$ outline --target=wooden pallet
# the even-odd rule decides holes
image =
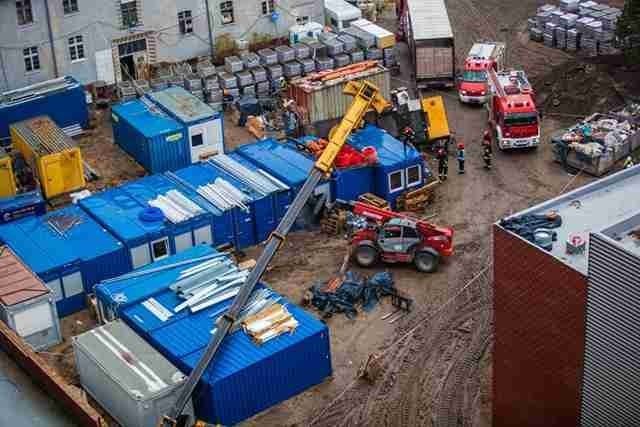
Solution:
[[[413,191],[402,194],[397,200],[397,209],[401,211],[416,212],[422,211],[429,204],[433,202],[435,195],[434,191],[440,181],[433,181]]]
[[[320,222],[320,224],[322,231],[330,235],[337,235],[341,234],[345,232],[346,218],[346,211],[342,210],[338,210],[330,213],[324,218]]]
[[[383,209],[390,210],[390,206],[388,202],[384,199],[379,197],[374,194],[370,193],[364,193],[358,197],[358,201],[365,203],[378,208]]]

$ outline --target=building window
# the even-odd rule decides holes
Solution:
[[[178,19],[179,29],[181,34],[188,34],[193,33],[193,28],[192,13],[189,9],[178,13]]]
[[[85,53],[83,44],[83,40],[82,36],[78,35],[79,36],[70,37],[68,40],[69,49],[71,61],[79,61],[85,59]]]
[[[156,261],[165,258],[169,256],[169,241],[167,237],[151,242],[152,256],[153,261]]]
[[[296,18],[296,23],[299,25],[304,25],[308,23],[309,23],[310,19],[309,16],[302,16]]]
[[[263,16],[264,15],[270,14],[275,11],[275,0],[267,0],[261,2],[262,12]]]
[[[27,25],[33,23],[33,15],[32,11],[31,0],[19,0],[15,2],[16,6],[17,16],[18,25]]]
[[[392,193],[399,190],[403,189],[404,185],[403,181],[403,172],[404,171],[400,170],[388,174],[389,188],[389,192]]]
[[[35,47],[31,47],[23,49],[23,53],[25,65],[26,72],[30,72],[40,70],[40,63],[39,59],[38,48],[34,46]]]
[[[222,23],[225,24],[230,24],[234,22],[234,17],[233,2],[231,1],[225,1],[220,3],[220,10],[222,18]]]
[[[70,14],[75,13],[79,11],[78,4],[78,0],[63,0],[63,6],[64,14]]]
[[[406,169],[407,177],[406,182],[407,180],[407,187],[408,187],[420,184],[422,180],[421,172],[421,168],[420,165],[415,165]]]
[[[122,24],[124,28],[131,28],[139,25],[137,5],[135,0],[130,1],[122,1],[121,4]]]
[[[131,55],[137,52],[141,52],[147,50],[146,41],[145,37],[140,39],[129,42],[122,43],[118,45],[118,50],[119,56],[126,56]]]
[[[195,134],[191,136],[191,143],[192,147],[196,147],[204,145],[204,141],[203,134]]]

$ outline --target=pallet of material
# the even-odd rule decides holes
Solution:
[[[433,181],[416,190],[406,192],[399,197],[396,202],[398,209],[402,211],[417,212],[422,210],[433,201],[435,195],[434,191],[440,181]]]
[[[321,229],[324,233],[331,235],[337,235],[341,234],[345,232],[346,225],[347,215],[346,211],[342,210],[335,210],[328,214],[325,218],[321,219],[320,223]]]
[[[362,202],[380,209],[384,209],[389,210],[390,208],[388,201],[372,193],[364,193],[358,197],[358,201]]]

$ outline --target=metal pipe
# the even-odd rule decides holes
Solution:
[[[210,48],[210,54],[212,61],[213,61],[215,54],[215,49],[213,37],[213,26],[210,7],[209,2],[209,0],[205,0],[205,6],[207,13],[207,17],[208,33]]]
[[[54,76],[57,79],[59,74],[58,69],[55,47],[52,28],[51,23],[51,16],[49,6],[49,0],[44,0],[44,4],[46,12],[47,32],[48,32],[49,42],[51,46],[52,61]]]

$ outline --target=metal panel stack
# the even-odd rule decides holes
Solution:
[[[230,89],[237,88],[238,86],[238,80],[236,76],[236,75],[225,72],[218,74],[218,77],[220,86],[224,89]]]
[[[325,57],[317,57],[315,61],[316,65],[316,69],[318,72],[323,71],[329,70],[333,68],[334,68],[334,62],[333,58]]]
[[[375,46],[376,43],[375,36],[355,27],[348,27],[342,31],[342,34],[346,34],[356,39],[359,46],[365,49]]]
[[[243,88],[254,84],[253,75],[248,71],[242,71],[235,74],[240,88]]]
[[[162,90],[167,88],[169,83],[167,79],[163,77],[158,77],[160,78],[155,78],[151,80],[150,81],[150,86],[151,90]]]
[[[267,80],[267,74],[266,70],[262,67],[256,67],[249,70],[252,76],[255,83],[259,83],[268,81]]]
[[[560,0],[560,9],[566,12],[574,13],[578,11],[579,1],[580,0]]]
[[[261,63],[262,65],[267,66],[274,65],[278,63],[278,56],[277,54],[274,50],[267,48],[263,49],[262,49],[257,52],[259,57],[260,57]]]
[[[274,49],[277,55],[278,62],[281,64],[285,64],[292,61],[296,60],[296,55],[295,50],[288,46],[279,46]]]
[[[393,67],[397,65],[397,62],[394,48],[387,48],[383,50],[383,62],[384,66],[389,68]]]
[[[311,57],[312,59],[323,58],[327,57],[327,50],[325,45],[319,42],[314,40],[307,43],[310,49],[311,53]]]
[[[350,64],[350,59],[349,55],[344,54],[341,54],[334,56],[334,67],[336,68],[340,68]]]
[[[543,34],[544,42],[545,46],[550,47],[555,47],[556,40],[555,38],[555,34],[557,26],[555,23],[551,22],[547,22],[545,25],[545,29]]]
[[[307,74],[312,73],[316,71],[316,64],[314,60],[310,58],[305,58],[307,59],[299,59],[298,61],[301,65],[302,70],[302,74]]]
[[[278,64],[274,64],[266,67],[266,73],[270,81],[273,81],[283,77],[283,69],[282,65]]]
[[[354,51],[349,54],[352,63],[354,63],[361,62],[365,60],[365,54],[363,50],[359,49]]]
[[[567,50],[576,52],[580,47],[580,39],[581,35],[576,28],[572,28],[567,31],[567,41],[566,39],[567,45]]]
[[[336,58],[336,56],[344,53],[344,47],[343,43],[339,41],[337,37],[327,38],[323,41],[324,46],[326,46],[328,56]]]
[[[311,55],[311,49],[305,44],[301,43],[297,43],[292,46],[295,52],[295,58],[298,60],[306,59],[310,57]]]
[[[117,89],[118,96],[123,102],[129,101],[136,98],[136,92],[134,87],[131,82],[127,81],[118,82]]]
[[[241,58],[243,62],[245,68],[249,69],[254,68],[260,66],[260,57],[254,53],[248,52],[241,54]]]
[[[560,49],[566,49],[567,47],[567,29],[563,27],[559,26],[560,27],[557,27],[555,31],[556,47]]]
[[[225,58],[225,66],[224,64],[225,70],[229,73],[236,73],[242,71],[244,67],[243,61],[239,58],[236,56],[230,56]]]
[[[283,72],[285,77],[290,78],[296,77],[301,75],[302,73],[302,67],[300,62],[296,61],[291,61],[284,64],[283,65]]]
[[[241,88],[241,95],[246,96],[256,96],[257,90],[257,88],[255,84],[252,85],[248,86],[246,86]]]
[[[349,53],[354,52],[357,48],[358,50],[358,46],[356,38],[348,34],[343,34],[339,36],[338,37],[338,41],[339,41],[343,44],[344,48],[344,52]]]

